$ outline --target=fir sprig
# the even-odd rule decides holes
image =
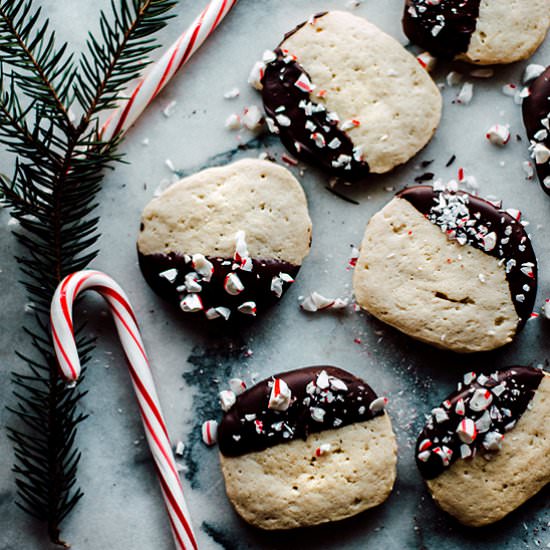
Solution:
[[[79,386],[70,389],[60,378],[51,340],[48,314],[50,302],[56,287],[66,274],[85,268],[97,255],[98,219],[94,214],[104,169],[117,160],[118,135],[109,143],[100,143],[98,133],[100,112],[113,107],[128,83],[140,74],[156,44],[152,35],[164,26],[175,3],[171,0],[120,0],[111,4],[111,11],[100,14],[100,36],[88,35],[88,50],[77,61],[68,52],[67,44],[57,45],[54,32],[32,0],[0,0],[0,142],[18,157],[12,179],[0,177],[0,196],[20,225],[15,233],[23,252],[17,258],[23,275],[22,280],[35,315],[33,324],[24,328],[29,340],[29,349],[16,353],[26,364],[25,372],[13,372],[14,404],[11,409],[18,421],[9,430],[16,457],[15,470],[19,507],[46,523],[51,540],[60,544],[60,524],[82,496],[75,479],[80,455],[75,443],[77,426],[84,418],[76,406],[85,393]],[[83,365],[87,360],[94,344],[90,338],[78,336]],[[80,113],[79,118],[72,115],[73,109]]]

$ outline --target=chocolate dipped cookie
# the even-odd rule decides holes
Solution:
[[[550,25],[550,0],[406,0],[403,21],[404,32],[412,42],[426,49],[434,56],[447,59],[457,59],[480,65],[510,63],[529,58],[542,43]]]
[[[220,458],[228,496],[238,513],[248,522],[263,529],[286,529],[309,526],[350,517],[385,501],[391,492],[396,476],[396,442],[389,417],[384,411],[386,400],[377,396],[363,380],[339,368],[319,366],[282,373],[263,381],[241,394],[225,415],[218,429]]]
[[[311,226],[305,195],[299,183],[288,170],[271,162],[249,159],[226,166],[208,169],[188,177],[173,185],[147,205],[143,213],[137,246],[141,271],[153,290],[176,305],[185,313],[200,315],[208,320],[237,321],[252,318],[279,300],[294,280],[310,248]]]
[[[540,184],[545,192],[550,194],[550,66],[543,73],[530,84],[529,89],[529,95],[525,98],[522,106],[524,123],[530,143],[529,149],[536,169]]]
[[[493,203],[462,191],[435,190],[432,186],[420,185],[402,191],[368,222],[355,270],[353,282],[356,299],[359,305],[376,317],[415,338],[438,347],[464,353],[491,350],[510,342],[532,314],[537,288],[537,260],[517,210],[503,210]]]
[[[266,120],[271,131],[279,135],[283,143],[293,155],[318,166],[328,173],[350,180],[361,178],[370,173],[385,173],[406,162],[428,143],[438,126],[441,114],[441,95],[436,85],[414,57],[394,39],[364,19],[345,12],[332,11],[314,16],[286,35],[274,52],[266,52],[258,86],[262,91]]]
[[[550,425],[550,375],[539,369],[528,367],[511,367],[488,375],[468,373],[455,391],[438,406],[433,409],[424,428],[418,438],[416,446],[416,462],[436,503],[444,510],[466,525],[478,527],[498,521],[532,497],[550,481],[550,438],[548,433]]]

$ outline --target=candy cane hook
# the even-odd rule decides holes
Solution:
[[[139,406],[147,440],[153,457],[176,545],[179,550],[197,550],[197,544],[184,498],[182,485],[177,470],[165,422],[147,357],[134,313],[127,297],[123,290],[113,279],[99,271],[86,270],[71,274],[62,281],[55,292],[51,306],[51,326],[55,350],[62,375],[69,381],[76,381],[80,374],[81,368],[74,336],[72,312],[73,303],[79,293],[89,289],[98,291],[109,304],[120,340],[127,358],[129,370]]]

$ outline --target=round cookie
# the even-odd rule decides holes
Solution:
[[[528,367],[512,367],[487,376],[468,373],[456,391],[433,410],[416,444],[416,462],[434,499],[440,507],[466,525],[478,527],[500,520],[538,492],[550,481],[550,434],[550,375],[539,369]]]
[[[385,173],[406,162],[427,144],[438,126],[441,114],[441,94],[431,78],[415,59],[394,39],[364,19],[345,12],[333,11],[315,16],[288,34],[276,50],[263,58],[266,62],[261,81],[263,101],[269,128],[279,135],[283,143],[293,155],[319,166],[328,173],[351,180],[363,177],[369,173]]]
[[[137,246],[140,266],[145,279],[158,294],[179,306],[185,312],[198,314],[210,320],[217,319],[234,321],[253,317],[278,300],[294,280],[310,247],[311,226],[305,194],[298,182],[288,170],[271,162],[249,159],[226,166],[208,169],[179,181],[147,205],[143,213]]]
[[[413,337],[438,347],[464,353],[492,350],[510,342],[532,313],[537,290],[537,262],[532,246],[516,211],[503,211],[489,202],[461,191],[434,190],[431,186],[419,185],[402,191],[368,222],[355,270],[353,284],[357,303],[374,316]]]
[[[412,42],[426,49],[435,56],[448,59],[456,59],[482,65],[510,63],[529,58],[542,43],[550,25],[550,0],[465,0],[406,0],[403,21],[404,32]]]
[[[530,150],[537,172],[541,186],[546,193],[550,194],[550,66],[529,86],[529,95],[524,101],[522,106],[524,123],[530,143]]]
[[[386,400],[378,397],[364,381],[339,368],[318,366],[282,373],[260,383],[240,395],[233,406],[225,415],[218,429],[220,458],[228,496],[238,513],[249,523],[268,530],[304,527],[347,518],[384,502],[391,492],[396,476],[396,442],[389,417],[383,410]]]

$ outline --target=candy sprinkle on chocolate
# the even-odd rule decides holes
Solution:
[[[489,376],[469,374],[465,376],[464,383],[459,384],[457,390],[445,400],[450,402],[450,408],[443,406],[434,408],[417,440],[416,449],[416,458],[418,467],[424,478],[433,479],[439,475],[456,460],[474,458],[481,450],[488,459],[501,448],[505,433],[510,431],[528,408],[544,375],[542,370],[530,367],[512,367],[508,369],[496,371]],[[447,411],[446,419],[440,414],[444,407]]]
[[[385,398],[378,398],[371,388],[361,379],[346,371],[331,366],[307,367],[306,368],[278,374],[259,383],[237,396],[235,404],[225,414],[218,431],[219,451],[226,456],[237,456],[267,448],[296,439],[306,439],[309,434],[332,429],[358,422],[363,422],[384,414]]]

